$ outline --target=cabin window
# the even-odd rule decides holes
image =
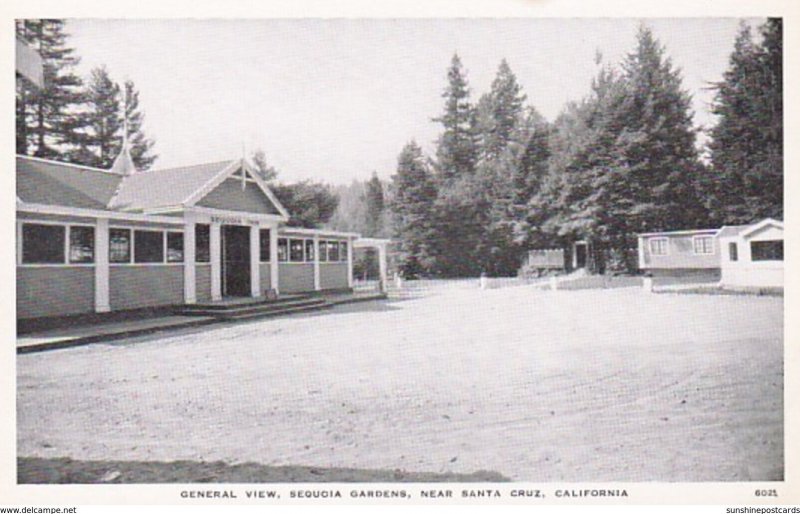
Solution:
[[[260,262],[270,262],[271,258],[270,256],[271,254],[270,229],[260,229],[259,234],[260,256]]]
[[[304,241],[301,239],[290,239],[290,262],[303,262],[304,258]]]
[[[22,263],[29,264],[63,264],[65,261],[65,252],[66,226],[56,225],[32,224],[25,223],[22,228]]]
[[[289,257],[288,248],[288,240],[284,238],[278,238],[278,258],[279,262],[287,262]]]
[[[348,243],[346,242],[341,242],[340,245],[340,258],[343,262],[348,260]]]
[[[167,262],[173,263],[184,262],[184,242],[183,233],[179,232],[167,232]]]
[[[714,253],[713,236],[695,236],[693,239],[693,248],[694,254],[699,255],[706,255]]]
[[[94,227],[86,226],[71,226],[69,229],[69,238],[70,242],[69,255],[69,259],[70,263],[94,263]]]
[[[314,241],[311,239],[305,239],[305,257],[307,262],[312,262],[315,260],[314,245]]]
[[[339,260],[339,246],[338,242],[333,241],[329,241],[327,245],[328,247],[328,261],[335,262]]]
[[[164,240],[163,242],[164,233],[159,231],[135,230],[134,233],[134,261],[137,263],[160,263],[164,262]]]
[[[131,259],[131,231],[128,229],[115,229],[109,229],[109,259],[110,263],[129,263]]]
[[[769,241],[753,241],[750,243],[751,255],[751,261],[783,261],[783,240],[771,240]]]
[[[668,238],[654,238],[649,241],[651,255],[658,256],[664,256],[668,255]]]
[[[738,259],[738,247],[737,243],[733,242],[732,242],[728,244],[729,254],[729,260],[734,262],[739,260]]]
[[[327,262],[328,260],[328,250],[327,241],[319,241],[319,261],[322,262]]]
[[[195,227],[195,262],[202,263],[210,263],[210,226],[207,224],[197,224]]]

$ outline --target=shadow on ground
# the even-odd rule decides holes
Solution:
[[[253,463],[231,465],[221,462],[176,461],[168,462],[146,461],[80,461],[67,458],[46,459],[20,457],[17,462],[18,484],[64,484],[137,483],[141,484],[164,483],[247,483],[342,482],[354,483],[365,482],[509,482],[508,478],[496,472],[480,471],[470,474],[434,473],[340,468],[328,468],[297,466],[271,466]]]

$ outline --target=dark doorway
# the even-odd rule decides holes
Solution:
[[[250,284],[250,228],[245,226],[222,225],[222,250],[221,254],[223,275],[222,280],[223,296],[250,296],[251,291]]]
[[[574,250],[575,248],[575,269],[585,268],[587,263],[587,247],[586,243],[575,243]]]

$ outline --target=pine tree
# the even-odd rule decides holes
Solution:
[[[421,148],[412,140],[403,149],[398,158],[397,172],[392,177],[391,187],[392,193],[389,205],[392,214],[394,235],[399,241],[399,267],[404,276],[413,277],[423,274],[429,274],[435,269],[436,259],[436,234],[434,226],[433,213],[437,192],[434,178],[429,171]]]
[[[144,115],[139,106],[139,93],[136,89],[134,83],[130,80],[126,80],[124,84],[124,94],[125,116],[127,120],[127,126],[131,157],[138,171],[145,170],[150,168],[159,156],[152,153],[152,149],[154,145],[154,141],[146,136],[143,131],[142,126],[144,119]]]
[[[271,189],[281,203],[291,215],[287,226],[309,228],[320,228],[330,221],[337,207],[338,199],[329,185],[322,183],[307,180],[290,184],[272,184]]]
[[[477,158],[477,146],[475,126],[475,114],[469,99],[470,93],[466,77],[466,73],[457,54],[454,54],[448,73],[448,85],[442,95],[445,100],[444,114],[432,121],[443,123],[444,131],[438,140],[435,167],[439,181],[446,184],[457,178],[473,172]]]
[[[267,182],[271,182],[277,179],[278,173],[275,167],[272,166],[268,163],[265,151],[262,149],[257,149],[251,156],[254,166],[255,164],[256,171],[263,180]]]
[[[769,19],[761,28],[763,42],[757,46],[753,41],[750,27],[743,24],[737,36],[729,64],[721,82],[715,85],[717,90],[712,112],[718,116],[718,123],[711,131],[711,158],[714,177],[710,206],[716,224],[738,224],[751,223],[765,217],[783,218],[783,117],[782,86],[782,23],[780,19]]]
[[[510,141],[521,120],[526,96],[522,93],[522,89],[505,59],[503,59],[500,64],[495,78],[492,83],[490,92],[484,101],[486,105],[482,110],[488,109],[489,120],[484,119],[485,126],[480,130],[481,142],[481,155],[483,159],[497,159]]]
[[[384,200],[383,185],[374,171],[371,178],[366,184],[365,199],[366,212],[365,229],[365,236],[374,237],[381,235],[383,228]]]
[[[78,129],[71,118],[72,111],[82,100],[80,89],[83,81],[73,72],[80,59],[74,55],[74,50],[66,46],[68,36],[64,29],[64,20],[54,19],[28,19],[18,21],[16,25],[17,35],[29,43],[42,56],[44,72],[44,87],[40,89],[24,80],[17,81],[16,102],[16,150],[18,154],[31,154],[39,157],[64,160],[64,150],[72,143],[74,130]]]
[[[138,171],[145,170],[150,168],[158,156],[151,153],[155,142],[144,135],[143,128],[144,115],[139,108],[139,94],[132,81],[127,80],[122,88],[112,80],[106,67],[102,66],[92,70],[86,89],[83,94],[84,102],[82,110],[73,116],[75,125],[83,128],[72,137],[75,148],[66,154],[71,162],[106,169],[110,168],[122,147],[123,135],[126,118],[131,157]]]
[[[91,75],[84,94],[85,104],[79,123],[86,128],[74,137],[78,147],[69,153],[69,158],[71,162],[105,169],[109,169],[120,150],[123,125],[121,106],[121,87],[112,81],[105,66],[101,66],[92,70]]]

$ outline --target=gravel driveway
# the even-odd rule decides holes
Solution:
[[[769,297],[648,294],[639,289],[540,292],[524,286],[482,291],[469,287],[439,289],[409,299],[340,306],[329,312],[210,327],[189,332],[17,356],[18,455],[23,457],[155,461],[186,460],[435,472],[472,473],[483,469],[524,481],[727,481],[783,479],[783,298]]]

